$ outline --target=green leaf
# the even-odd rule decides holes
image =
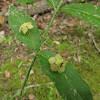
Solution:
[[[40,39],[40,35],[36,24],[35,21],[31,20],[33,19],[31,18],[23,12],[19,10],[19,9],[14,6],[13,7],[11,4],[10,9],[8,20],[10,26],[12,31],[15,35],[17,38],[18,39],[22,42],[24,43],[33,49],[37,49],[38,45],[39,47]],[[24,34],[21,32],[19,33],[20,26],[25,23],[27,22],[31,22],[33,26],[33,29],[30,29],[28,33]]]
[[[61,96],[62,96],[64,100],[93,100],[92,97],[91,91],[90,90],[87,84],[86,83],[81,77],[78,73],[71,65],[67,64],[64,72],[60,73],[56,72],[52,72],[50,68],[50,63],[49,65],[48,59],[51,57],[53,57],[57,54],[50,51],[43,51],[38,54],[38,58],[42,68],[43,73],[47,75],[54,83]]]
[[[46,0],[50,6],[51,5],[53,8],[57,8],[58,3],[59,5],[60,0]]]
[[[67,12],[68,13],[79,18],[84,20],[93,25],[96,27],[100,28],[100,7],[95,5],[87,4],[78,3],[74,3],[72,4],[66,5],[61,8],[61,11]]]
[[[18,0],[16,1],[15,2],[15,3],[19,3],[23,6],[25,6],[27,4],[32,4],[33,6],[33,2],[36,0]]]

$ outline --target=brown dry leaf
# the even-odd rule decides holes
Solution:
[[[35,96],[33,94],[29,94],[28,96],[29,100],[35,100]]]
[[[26,77],[27,76],[22,76],[21,79],[21,81],[25,82],[24,81]]]
[[[32,69],[30,72],[30,75],[34,74],[34,71]]]
[[[18,100],[18,97],[16,95],[15,100]]]
[[[74,62],[78,62],[76,55],[74,53],[74,58],[73,56]]]
[[[56,41],[53,42],[56,44],[60,44],[60,42]]]
[[[61,26],[58,26],[62,29],[64,29],[66,26],[59,25]]]
[[[32,59],[30,57],[29,62],[32,62]]]
[[[47,76],[44,74],[41,76],[45,78]]]
[[[0,24],[4,25],[3,24],[5,23],[5,19],[4,16],[0,16]]]
[[[63,55],[66,59],[67,57],[67,53],[63,51],[62,53],[61,51],[62,57]]]
[[[8,78],[10,78],[10,72],[8,71],[5,72],[5,77]]]
[[[12,58],[11,56],[10,61],[13,62],[13,57]]]
[[[11,45],[11,41],[8,42],[9,46]]]
[[[73,58],[75,62],[79,62],[80,64],[81,60],[81,56],[76,55],[75,54]]]
[[[2,87],[1,83],[0,86],[1,87]]]
[[[97,2],[97,5],[100,6],[100,2]]]
[[[81,60],[81,56],[77,56],[78,61],[80,64]]]
[[[60,40],[62,38],[60,37],[55,37],[54,36],[55,40]]]
[[[5,31],[0,31],[0,38],[4,38],[5,36]]]
[[[65,36],[64,35],[63,40],[66,40],[67,38],[67,36]]]

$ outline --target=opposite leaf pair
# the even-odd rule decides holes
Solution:
[[[67,61],[62,58],[58,53],[56,56],[52,57],[50,57],[48,61],[49,61],[51,70],[55,72],[59,71],[57,72],[61,73],[64,72],[66,64],[67,64]]]

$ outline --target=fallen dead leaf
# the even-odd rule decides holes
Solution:
[[[34,100],[35,98],[36,97],[32,94],[29,94],[28,96],[29,100]]]
[[[64,56],[66,59],[68,57],[66,52],[62,51],[64,52],[61,52],[62,56]]]
[[[77,56],[78,62],[81,62],[81,56]]]
[[[30,72],[30,75],[34,74],[34,71],[32,69]]]
[[[9,46],[11,45],[11,41],[8,42]]]
[[[74,62],[78,62],[76,55],[74,53],[74,57],[73,55]]]
[[[22,76],[21,79],[21,81],[25,82],[24,81],[26,77],[27,76]]]
[[[47,76],[44,74],[41,76],[45,78]]]
[[[80,64],[81,60],[81,56],[76,55],[75,54],[73,58],[75,62],[79,62]]]
[[[5,36],[5,32],[4,31],[0,31],[0,38],[4,38]]]
[[[4,25],[3,24],[5,23],[5,19],[4,16],[0,16],[0,24]]]
[[[56,41],[53,42],[56,44],[60,44],[60,42]]]
[[[11,56],[10,61],[13,62],[13,57],[12,58]]]
[[[60,40],[62,38],[60,37],[55,37],[54,36],[55,40]]]
[[[0,86],[1,87],[2,87],[1,83]]]
[[[8,78],[10,78],[10,72],[8,71],[5,72],[5,77]]]
[[[66,40],[67,38],[67,36],[65,36],[64,35],[63,40]]]

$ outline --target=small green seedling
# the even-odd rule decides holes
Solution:
[[[66,64],[67,64],[67,61],[62,58],[60,54],[55,55],[57,56],[52,57],[51,56],[48,60],[50,64],[50,67],[52,71],[57,72],[58,71],[60,73],[64,72]]]
[[[33,28],[33,26],[31,22],[27,22],[27,23],[22,24],[19,30],[20,33],[22,31],[25,35],[28,31],[28,30]]]

